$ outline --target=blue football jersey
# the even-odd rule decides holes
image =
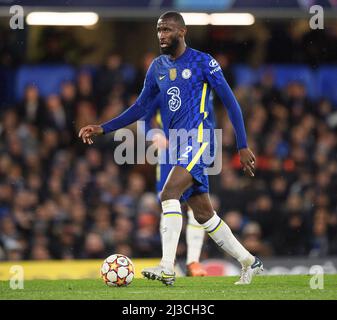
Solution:
[[[162,55],[155,59],[149,69],[145,79],[144,94],[148,90],[153,92],[158,92],[160,104],[160,112],[164,131],[167,136],[169,129],[185,129],[189,131],[193,129],[197,129],[199,142],[202,142],[202,131],[205,129],[214,129],[214,120],[209,116],[210,112],[210,93],[211,89],[223,84],[225,81],[219,64],[208,54],[187,47],[184,53],[175,60],[171,60],[167,55]]]
[[[212,88],[219,97],[226,108],[230,119],[234,127],[236,136],[238,149],[247,147],[246,136],[242,114],[240,107],[232,91],[228,85],[223,75],[221,68],[215,59],[210,55],[191,48],[187,47],[183,54],[173,61],[168,55],[162,55],[156,58],[152,63],[146,75],[142,91],[134,104],[119,116],[101,125],[104,133],[110,132],[126,126],[145,116],[153,102],[159,98],[160,110],[162,116],[163,128],[168,137],[170,129],[184,129],[188,132],[193,130],[197,130],[195,136],[198,143],[202,143],[206,140],[204,136],[204,130],[209,129],[209,137],[213,138],[214,122],[209,116],[210,92]]]

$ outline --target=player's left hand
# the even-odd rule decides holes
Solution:
[[[254,176],[255,166],[256,160],[255,156],[252,151],[248,148],[244,148],[246,149],[240,149],[239,152],[240,157],[240,161],[243,167],[244,172],[247,173],[252,177]]]
[[[157,149],[167,149],[168,147],[168,141],[164,135],[159,133],[155,133],[152,139],[153,144],[155,145]]]

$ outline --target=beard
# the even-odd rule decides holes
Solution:
[[[169,55],[174,55],[179,45],[179,40],[178,38],[174,38],[169,46],[165,47],[160,47],[160,50],[162,54]]]

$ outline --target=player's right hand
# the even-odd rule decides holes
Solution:
[[[83,143],[92,144],[93,144],[93,142],[92,137],[103,134],[103,129],[101,126],[97,125],[88,125],[80,129],[78,137],[82,139]]]

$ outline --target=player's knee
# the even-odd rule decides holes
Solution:
[[[195,210],[193,211],[195,220],[200,224],[202,224],[208,221],[214,214],[213,212],[210,212],[198,210]]]
[[[167,201],[165,200],[175,199],[179,200],[181,195],[179,193],[176,189],[169,185],[165,185],[161,193],[160,198],[161,201]]]
[[[206,215],[201,214],[197,214],[196,216],[195,214],[195,219],[199,224],[203,224],[209,220],[204,216]]]

